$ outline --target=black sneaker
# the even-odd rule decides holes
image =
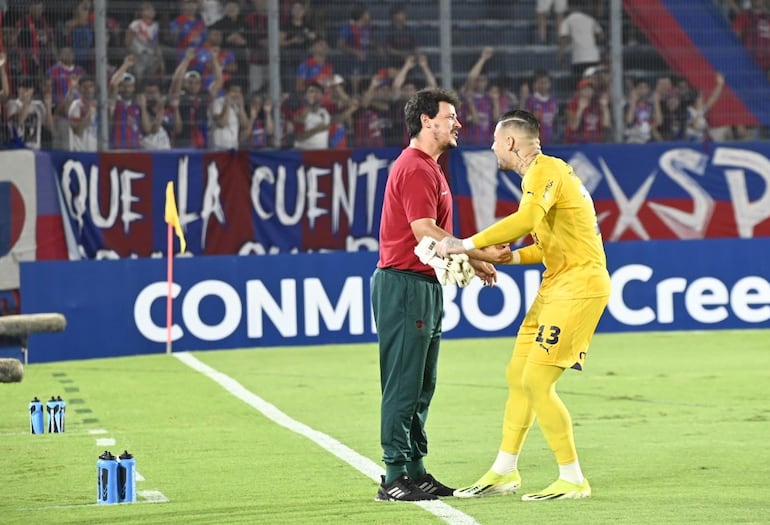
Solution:
[[[418,488],[426,493],[442,497],[451,496],[453,495],[454,489],[448,487],[436,480],[431,474],[427,473],[421,478],[413,482]]]
[[[415,485],[414,481],[404,474],[397,479],[390,483],[385,483],[384,475],[381,477],[382,481],[375,498],[376,501],[405,501],[409,502],[418,501],[437,500],[438,496],[425,492]]]

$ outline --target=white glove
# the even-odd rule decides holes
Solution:
[[[467,286],[472,281],[475,276],[475,270],[470,264],[468,255],[464,254],[450,254],[447,258],[447,277],[450,284],[453,280],[460,288]]]
[[[433,267],[439,281],[442,285],[455,284],[461,287],[467,286],[472,280],[475,275],[475,271],[470,264],[467,254],[451,254],[446,258],[439,257],[436,253],[437,240],[428,236],[424,236],[415,248],[414,252],[418,257],[422,263]]]

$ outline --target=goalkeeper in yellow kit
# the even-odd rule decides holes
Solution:
[[[555,390],[556,382],[567,368],[582,370],[590,341],[609,299],[610,283],[603,246],[591,197],[569,165],[560,159],[541,154],[539,138],[539,122],[533,114],[523,110],[514,110],[503,115],[496,126],[492,148],[502,170],[512,170],[522,176],[522,199],[516,212],[471,237],[462,240],[451,237],[443,238],[436,249],[439,256],[512,242],[530,233],[535,243],[512,252],[510,264],[544,264],[545,269],[538,294],[520,327],[506,373],[509,392],[504,414],[501,445],[491,469],[474,484],[454,491],[456,497],[475,497],[515,492],[521,484],[517,459],[535,416],[559,466],[559,479],[543,490],[522,496],[523,501],[538,501],[585,498],[591,496],[591,487],[581,471],[575,446],[571,417]]]

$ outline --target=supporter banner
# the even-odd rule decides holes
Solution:
[[[546,153],[568,160],[584,183],[594,201],[603,237],[606,242],[631,240],[720,238],[727,237],[749,238],[770,235],[770,143],[700,145],[683,143],[679,144],[620,145],[612,147],[604,145],[587,145],[580,147],[548,147]],[[452,152],[450,168],[461,236],[467,236],[515,210],[521,195],[520,179],[516,174],[498,171],[494,155],[490,150],[463,150]]]
[[[53,152],[50,156],[58,173],[67,216],[78,250],[88,258],[109,258],[159,255],[165,250],[164,191],[167,181],[175,180],[180,217],[192,255],[287,253],[330,250],[376,250],[382,197],[390,163],[400,153],[398,149],[300,152],[145,153],[86,155]],[[691,144],[674,145],[555,147],[547,151],[571,162],[594,198],[605,240],[692,239],[711,237],[749,237],[770,235],[770,145],[763,143],[704,146]],[[456,223],[465,235],[514,210],[520,196],[520,177],[499,171],[491,150],[459,149],[451,152],[448,165],[457,205]]]
[[[0,289],[4,290],[16,287],[19,279],[18,261],[35,260],[36,241],[35,237],[36,219],[36,181],[34,175],[34,156],[33,152],[21,151],[8,155],[0,172]]]
[[[370,305],[370,277],[376,263],[375,253],[331,253],[249,257],[227,256],[176,260],[173,288],[173,350],[193,350],[368,342],[377,340]],[[598,328],[602,332],[769,327],[770,315],[770,278],[765,260],[770,250],[770,238],[747,240],[650,241],[607,244],[607,253],[612,280],[612,298]],[[166,331],[165,261],[147,258],[106,261],[22,263],[23,313],[62,312],[68,319],[66,331],[54,334],[35,334],[30,337],[30,361],[36,362],[165,352]],[[513,336],[538,288],[541,266],[502,266],[497,287],[484,289],[478,280],[465,289],[445,287],[444,335],[449,338]]]
[[[166,183],[174,179],[180,218],[191,255],[288,253],[324,250],[376,250],[380,206],[389,164],[399,151],[384,149],[376,151],[354,151],[348,150],[309,152],[283,151],[253,153],[232,151],[213,153],[193,152],[115,153],[83,155],[61,152],[49,154],[59,176],[66,213],[78,251],[89,259],[156,256],[165,252],[164,195]]]
[[[65,152],[33,153],[28,151],[0,153],[0,160],[6,168],[0,176],[0,257],[2,289],[18,288],[17,261],[35,259],[157,257],[165,254],[164,198],[166,182],[173,180],[190,256],[376,250],[383,193],[390,164],[400,152],[396,149],[301,152],[207,152],[191,151],[82,154]],[[699,144],[593,145],[579,147],[551,147],[546,151],[570,161],[594,198],[605,241],[770,236],[770,143]],[[466,236],[516,209],[521,189],[518,175],[499,171],[491,150],[461,148],[453,151],[444,159],[456,199],[455,230]]]
[[[7,290],[19,287],[19,262],[35,260],[37,248],[36,239],[37,205],[37,182],[35,174],[35,154],[30,151],[15,151],[3,155],[3,164],[0,170],[0,290]]]
[[[61,211],[59,205],[59,193],[56,187],[56,178],[46,155],[28,150],[15,150],[0,152],[0,290],[14,290],[19,288],[19,261],[25,261],[68,258],[63,235]],[[4,297],[1,301],[0,315],[5,311],[13,311],[15,305],[8,303]]]

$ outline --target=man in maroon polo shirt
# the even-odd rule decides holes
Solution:
[[[444,152],[457,146],[458,133],[461,127],[456,110],[460,103],[455,93],[435,87],[417,92],[407,103],[404,110],[411,143],[393,164],[386,186],[380,228],[380,257],[372,279],[372,304],[378,332],[382,397],[381,410],[381,441],[386,472],[375,499],[379,501],[422,501],[452,495],[453,490],[435,479],[424,467],[423,458],[428,452],[425,425],[431,400],[435,389],[443,307],[443,290],[432,267],[419,261],[413,249],[424,236],[441,239],[452,233],[452,195],[446,178],[437,161]],[[500,246],[468,254],[476,274],[488,285],[494,284],[497,274],[490,262],[503,262],[511,259],[509,246]]]

